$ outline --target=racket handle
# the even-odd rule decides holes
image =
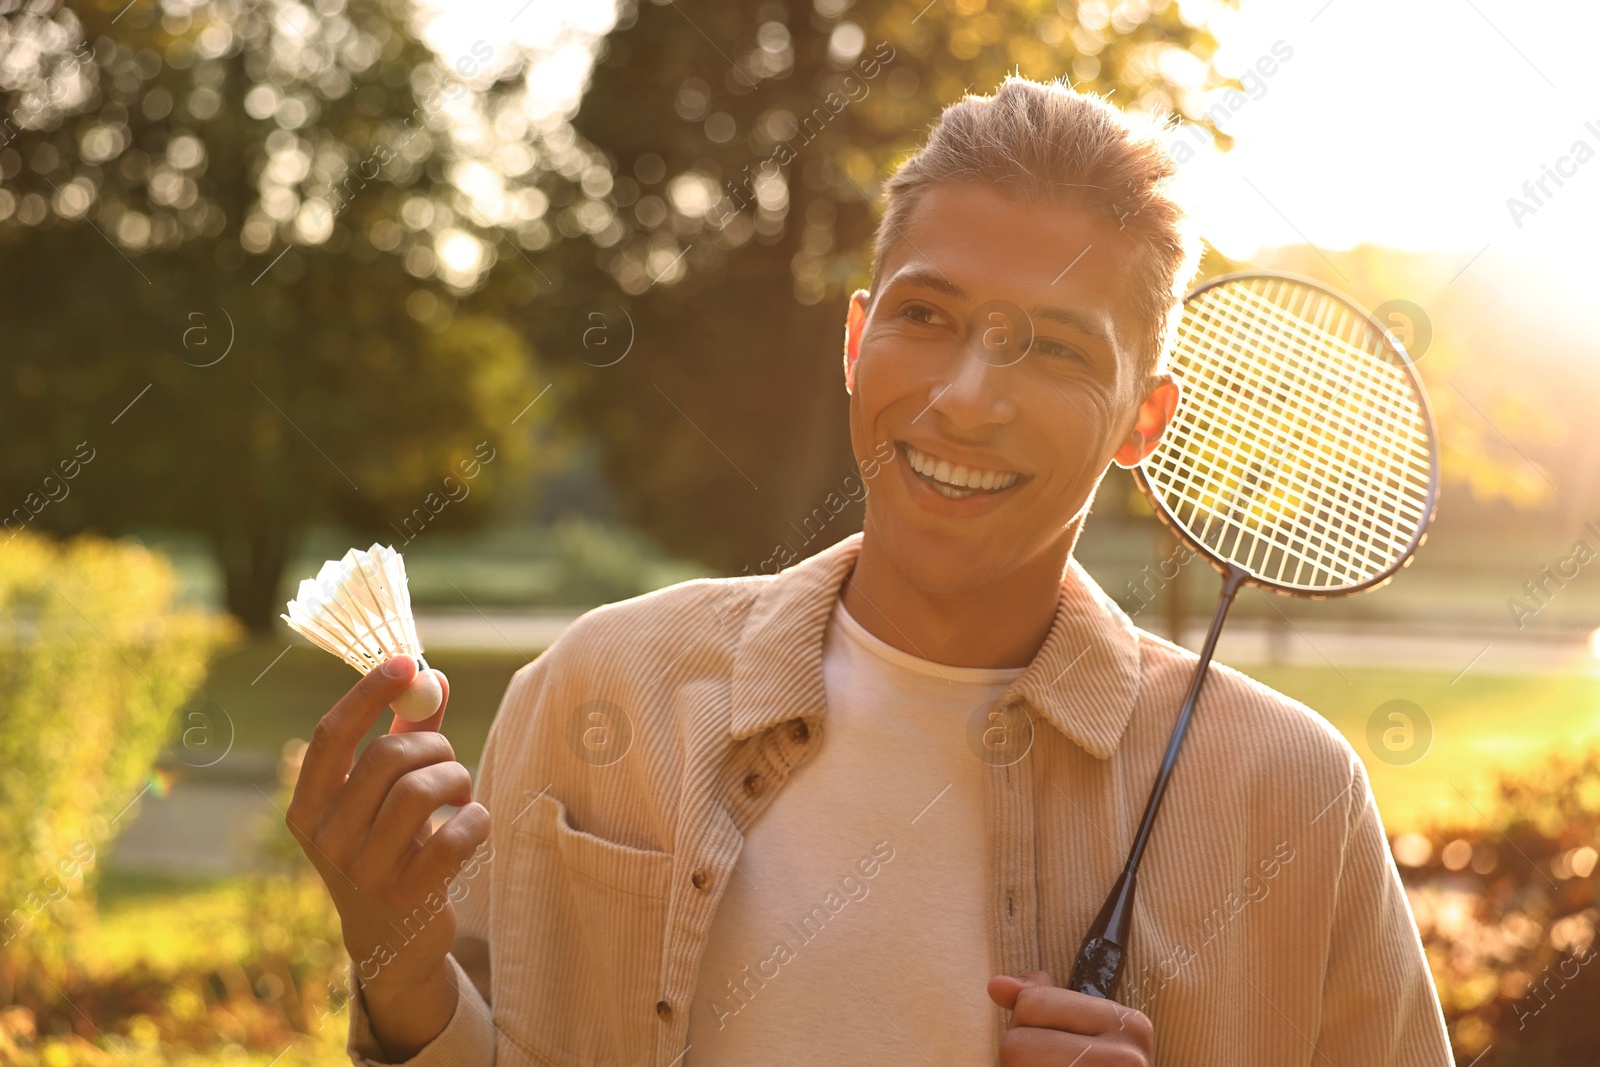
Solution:
[[[1067,988],[1071,990],[1104,999],[1112,999],[1119,984],[1124,961],[1124,953],[1121,946],[1103,937],[1091,936],[1085,940],[1074,966]]]
[[[1077,955],[1067,988],[1104,999],[1114,999],[1120,982],[1125,957],[1124,946],[1128,939],[1137,873],[1126,869],[1119,877],[1086,935]]]

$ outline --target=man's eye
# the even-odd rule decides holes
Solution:
[[[1045,355],[1067,357],[1076,359],[1081,357],[1076,350],[1060,342],[1046,338],[1038,338],[1034,341],[1033,349]]]
[[[909,320],[920,324],[929,325],[936,324],[939,318],[938,313],[927,306],[914,304],[906,307],[901,314]]]

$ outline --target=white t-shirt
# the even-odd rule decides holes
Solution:
[[[793,1064],[931,1063],[937,1067],[972,1067],[990,1062],[990,968],[984,893],[983,762],[969,745],[972,722],[1024,668],[968,668],[937,664],[897,649],[867,632],[839,601],[822,646],[826,710],[822,745],[813,758],[797,767],[770,806],[747,831],[743,853],[713,921],[691,1009],[685,1067],[782,1067]]]

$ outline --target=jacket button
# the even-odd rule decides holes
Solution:
[[[752,772],[746,776],[743,782],[743,787],[746,794],[752,797],[757,797],[763,792],[764,786],[764,779],[760,774]]]
[[[672,1013],[671,1004],[666,1000],[660,1000],[656,1005],[656,1011],[659,1017],[663,1020],[670,1020]]]
[[[795,742],[803,743],[809,740],[810,732],[808,724],[803,720],[799,720],[794,723],[791,729],[791,737]]]
[[[694,887],[701,890],[705,889],[711,880],[711,871],[706,868],[699,868],[692,873],[691,880]]]

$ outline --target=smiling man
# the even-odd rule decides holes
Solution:
[[[992,97],[969,97],[947,109],[925,147],[891,179],[870,284],[850,299],[843,363],[857,461],[890,455],[867,481],[865,529],[773,576],[693,581],[589,612],[512,681],[490,733],[471,802],[437,719],[375,741],[350,770],[356,741],[415,669],[403,659],[366,677],[320,726],[289,816],[326,864],[358,872],[346,885],[329,875],[352,958],[377,960],[351,1002],[349,1050],[356,1063],[589,1065],[916,1064],[1444,1067],[1452,1062],[1438,1001],[1360,758],[1315,712],[1221,665],[1213,667],[1144,864],[1120,1003],[1061,989],[1083,935],[1121,867],[1194,664],[1192,653],[1138,629],[1073,560],[1073,548],[1108,464],[1135,465],[1154,447],[1180,397],[1162,362],[1200,245],[1172,190],[1174,167],[1157,131],[1067,87],[1010,79]],[[464,804],[437,832],[426,821],[441,803]]]

